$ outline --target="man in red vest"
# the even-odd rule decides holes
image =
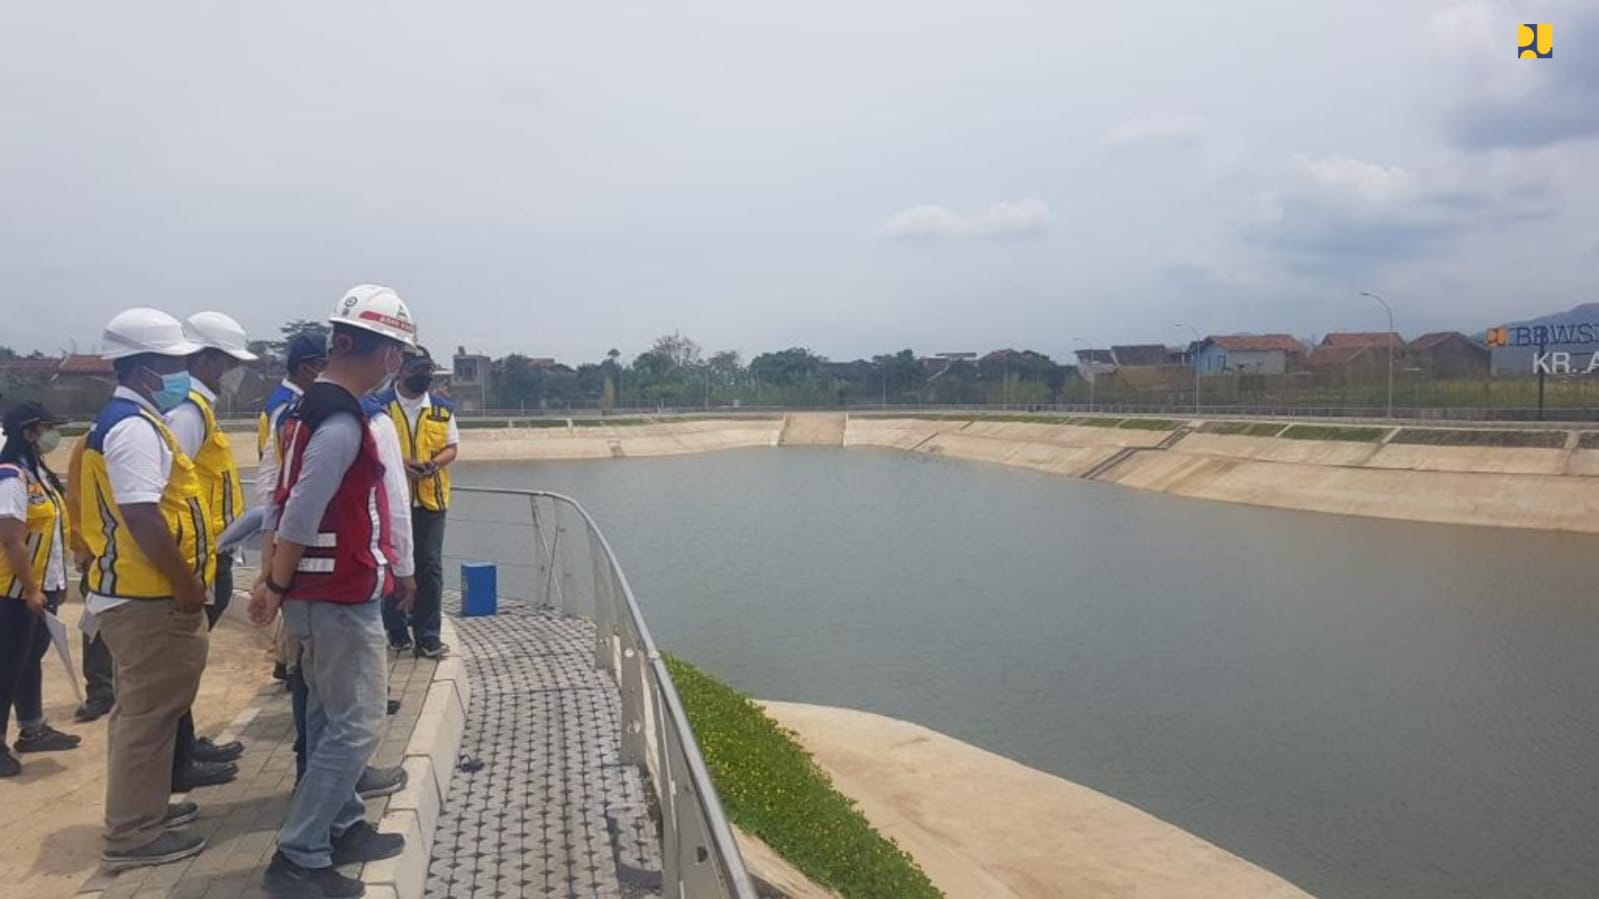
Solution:
[[[257,625],[269,625],[280,608],[291,657],[297,656],[306,687],[306,770],[293,795],[264,884],[272,895],[351,897],[363,895],[362,883],[339,873],[335,866],[393,857],[405,848],[402,834],[379,834],[365,821],[365,807],[355,788],[378,745],[386,706],[387,666],[380,600],[392,592],[395,555],[387,505],[408,499],[388,496],[378,449],[360,399],[400,369],[405,351],[415,346],[415,327],[406,306],[390,288],[362,284],[345,293],[330,319],[329,362],[281,430],[283,457],[275,494],[276,528],[271,558],[263,564],[267,574],[251,597],[250,614]]]

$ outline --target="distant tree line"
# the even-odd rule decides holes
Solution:
[[[658,338],[649,349],[624,365],[619,351],[612,349],[603,361],[567,366],[514,353],[493,361],[491,405],[500,410],[585,408],[634,409],[751,406],[828,407],[874,404],[1046,404],[1059,401],[1075,370],[1034,351],[1001,351],[979,359],[921,359],[911,350],[837,363],[807,348],[797,347],[762,353],[745,362],[738,352],[727,349],[706,354],[698,343],[678,332]]]

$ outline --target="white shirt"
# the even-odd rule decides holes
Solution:
[[[273,410],[268,419],[267,441],[257,469],[255,484],[256,501],[263,506],[271,506],[274,502],[280,467],[278,441],[278,428],[282,415],[287,409],[289,404],[283,404]],[[282,384],[297,396],[303,396],[303,391],[289,380],[284,378]]]
[[[369,426],[384,468],[384,485],[388,500],[393,545],[396,555],[393,574],[398,577],[414,576],[413,540],[408,480],[397,430],[391,417],[385,413],[372,416]]]
[[[25,469],[24,477],[0,480],[0,519],[11,519],[26,523],[29,502],[28,483],[36,477]],[[66,574],[63,552],[64,534],[61,522],[67,511],[63,507],[55,520],[55,532],[41,587],[45,591],[65,590],[66,585]]]
[[[169,479],[174,457],[167,444],[150,424],[135,415],[122,420],[103,436],[102,449],[114,501],[119,505],[158,503]],[[130,601],[91,593],[86,598],[86,609],[95,616]],[[159,417],[159,411],[143,396],[124,386],[118,386],[112,397],[131,400]]]
[[[205,437],[205,421],[203,413],[197,404],[187,399],[165,415],[165,420],[172,431],[182,451],[192,460],[202,447]],[[191,379],[191,389],[199,394],[215,407],[216,395],[198,379]]]
[[[410,434],[415,435],[422,411],[432,407],[430,393],[425,391],[415,398],[407,398],[400,390],[396,389],[395,395],[409,422]],[[452,414],[448,423],[447,446],[454,446],[459,444],[459,433],[455,418]]]

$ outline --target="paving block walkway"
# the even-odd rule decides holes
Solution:
[[[659,896],[662,876],[658,810],[653,807],[649,787],[638,770],[620,759],[621,697],[609,674],[594,668],[595,628],[588,622],[503,599],[498,616],[456,620],[457,637],[472,687],[462,746],[463,768],[455,772],[437,825],[425,893],[429,897],[615,897],[621,899]]]
[[[281,685],[266,687],[218,740],[239,739],[246,745],[238,779],[229,784],[195,790],[187,796],[200,806],[201,817],[191,828],[207,837],[208,846],[199,856],[181,863],[93,876],[80,894],[105,899],[252,899],[263,895],[262,874],[275,849],[276,832],[285,815],[294,783],[294,731],[289,696]],[[399,712],[389,718],[374,766],[399,766],[414,731],[437,663],[405,656],[391,656],[390,697],[402,700]],[[376,823],[388,808],[388,797],[367,801],[368,819]],[[359,876],[359,864],[343,869],[351,876]]]

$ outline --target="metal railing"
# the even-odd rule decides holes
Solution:
[[[594,665],[608,672],[620,689],[622,714],[621,760],[644,770],[657,800],[661,821],[664,895],[682,899],[708,897],[756,898],[757,894],[746,869],[671,676],[653,640],[629,584],[606,538],[585,508],[567,496],[543,491],[459,486],[452,489],[461,494],[525,499],[531,520],[532,560],[511,560],[509,564],[526,575],[530,602],[592,621],[595,626]],[[516,530],[521,521],[478,519],[499,534]],[[508,545],[513,553],[519,537]]]

